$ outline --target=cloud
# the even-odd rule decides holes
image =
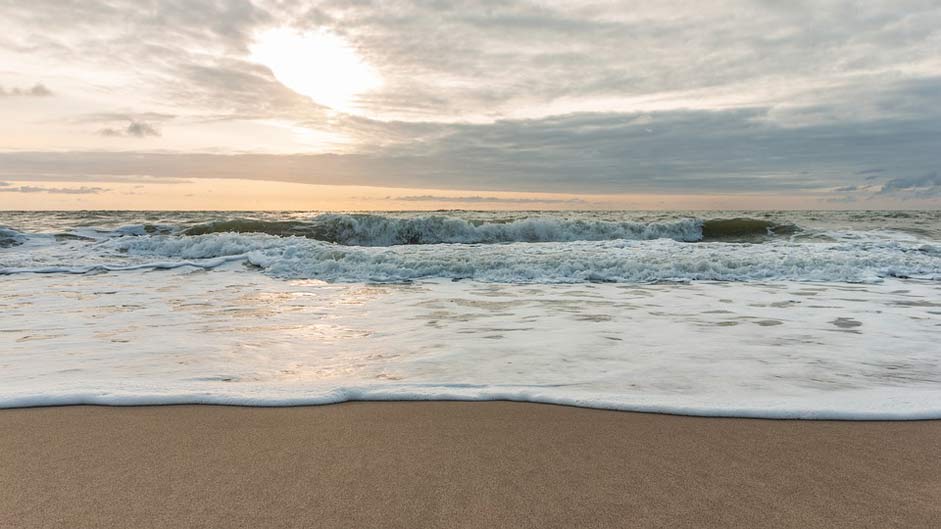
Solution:
[[[156,137],[161,136],[160,132],[151,125],[145,122],[139,121],[131,121],[124,129],[118,129],[109,127],[98,130],[98,135],[109,137],[131,137],[135,138]]]
[[[137,184],[141,186],[145,184],[173,185],[178,184],[191,184],[193,180],[169,177],[156,177],[145,175],[113,175],[63,172],[33,173],[27,175],[0,171],[5,179],[14,181],[43,182],[77,182],[128,183]],[[6,181],[0,185],[14,185]]]
[[[127,135],[139,138],[149,136],[158,136],[161,134],[149,124],[141,122],[133,122],[128,125],[126,132]]]
[[[785,8],[767,1],[704,0],[694,6],[682,0],[641,3],[628,10],[620,3],[491,1],[443,2],[402,2],[234,0],[229,2],[154,1],[143,11],[134,0],[63,3],[55,0],[36,0],[4,11],[8,48],[66,63],[81,63],[92,71],[137,72],[139,83],[167,103],[213,108],[237,115],[290,116],[292,111],[326,120],[318,106],[281,86],[266,69],[249,61],[247,52],[257,33],[276,27],[332,32],[347,40],[384,78],[383,86],[360,101],[369,114],[412,120],[461,121],[468,118],[513,117],[521,110],[531,118],[587,110],[713,108],[747,105],[782,106],[795,116],[828,116],[832,106],[846,106],[845,90],[865,95],[852,101],[867,112],[892,112],[906,100],[877,100],[885,83],[912,81],[910,91],[918,97],[917,79],[939,74],[935,50],[940,41],[941,6],[918,0],[842,0],[823,4],[799,2]]]
[[[141,10],[139,1],[77,2],[33,0],[0,4],[0,43],[12,59],[6,69],[62,71],[63,87],[89,87],[75,114],[99,132],[78,149],[66,130],[42,152],[0,152],[0,174],[66,179],[89,173],[107,178],[246,178],[315,183],[503,191],[586,193],[818,193],[874,194],[885,183],[885,196],[931,191],[934,184],[904,187],[912,179],[938,170],[941,129],[941,67],[936,51],[941,45],[941,5],[924,0],[846,0],[790,3],[722,0],[642,2],[625,9],[623,2],[412,2],[234,0],[209,2],[154,0]],[[332,112],[280,84],[267,68],[251,61],[248,54],[255,34],[277,27],[306,31],[329,31],[346,40],[383,77],[383,86],[361,98],[362,116]],[[170,119],[181,134],[160,144],[174,152],[99,152],[116,145],[106,137],[154,138]],[[328,154],[307,154],[314,142],[303,139],[307,131],[332,133],[348,141]],[[116,101],[124,108],[149,108],[159,112],[137,113],[115,109]],[[274,131],[261,148],[258,130]],[[316,57],[301,64],[316,72]]]
[[[863,127],[853,124],[831,123],[796,128],[779,126],[764,118],[769,110],[756,108],[721,111],[681,111],[650,113],[589,113],[528,120],[502,120],[494,123],[421,125],[405,123],[372,123],[380,136],[412,135],[413,141],[382,143],[351,154],[229,154],[153,152],[0,152],[0,177],[12,174],[25,178],[87,174],[113,177],[226,178],[273,180],[316,184],[359,185],[416,188],[573,193],[716,193],[829,192],[832,188],[866,184],[866,176],[854,174],[880,163],[895,174],[924,174],[937,168],[936,146],[941,140],[941,123],[931,116]]]
[[[6,89],[0,85],[0,97],[48,97],[53,95],[51,91],[46,86],[41,83],[36,84],[27,88],[14,87]]]
[[[937,196],[941,196],[941,175],[936,171],[914,176],[899,177],[888,180],[883,184],[879,194],[904,194],[914,198],[919,198]]]
[[[6,192],[13,193],[38,193],[61,194],[98,194],[109,190],[105,188],[83,186],[76,188],[46,187],[25,185],[23,186],[10,186],[12,184],[0,182],[0,193]]]
[[[79,115],[72,119],[71,122],[80,124],[93,123],[104,123],[125,122],[142,121],[150,123],[164,123],[176,119],[178,116],[174,114],[154,112],[98,112]]]
[[[379,5],[369,2],[326,2],[293,18],[294,24],[303,24],[313,11],[319,24],[337,29],[367,54],[386,76],[386,88],[366,102],[376,110],[397,110],[403,115],[426,116],[508,113],[521,107],[534,110],[564,102],[621,100],[629,108],[639,104],[670,103],[673,109],[699,105],[717,98],[749,98],[749,104],[768,105],[778,103],[782,96],[801,95],[799,107],[815,105],[818,99],[842,102],[823,89],[844,85],[858,75],[934,63],[934,54],[925,44],[937,42],[941,8],[926,2],[848,1],[792,4],[786,10],[771,2],[739,2],[712,0],[691,4],[679,0],[638,4],[627,10],[619,3],[554,2],[550,3],[479,1],[456,4],[407,2]]]
[[[414,195],[410,196],[386,197],[390,200],[408,202],[442,202],[465,203],[505,203],[528,204],[576,204],[585,203],[584,200],[576,198],[564,199],[542,198],[526,198],[504,197],[482,196],[450,196],[428,195]]]
[[[842,195],[844,196],[831,197],[823,199],[823,202],[834,204],[849,204],[857,202],[858,198],[854,196],[850,195]]]

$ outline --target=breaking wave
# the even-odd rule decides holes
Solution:
[[[281,237],[300,237],[348,246],[364,246],[368,247],[437,244],[482,244],[593,241],[670,239],[681,242],[713,241],[720,242],[762,242],[778,235],[788,235],[798,232],[797,226],[779,224],[767,220],[747,218],[729,218],[701,219],[688,217],[652,222],[562,218],[545,216],[510,219],[469,220],[443,215],[400,217],[375,214],[322,214],[312,218],[300,220],[268,220],[253,218],[232,218],[189,225],[155,224],[132,224],[106,230],[85,228],[55,234],[56,240],[105,240],[111,238],[169,235],[195,236],[230,233],[243,234],[263,234]],[[32,236],[0,226],[0,247],[9,247],[21,244]],[[46,234],[33,234],[42,238]]]
[[[781,225],[765,220],[746,218],[722,219],[706,219],[685,218],[661,222],[613,221],[535,217],[502,222],[497,221],[479,222],[438,215],[400,218],[371,214],[323,214],[310,220],[270,221],[243,218],[218,221],[191,226],[182,232],[186,235],[202,235],[216,233],[260,233],[279,236],[296,236],[351,246],[382,246],[454,243],[562,242],[583,241],[670,239],[683,242],[732,240],[757,242],[766,237],[796,233],[798,227],[791,225]]]
[[[452,243],[561,242],[577,241],[632,240],[648,240],[662,238],[691,242],[702,239],[703,220],[688,218],[665,222],[623,222],[588,220],[572,220],[543,217],[526,218],[504,222],[478,222],[438,215],[400,218],[371,214],[324,214],[307,221],[266,221],[251,219],[236,219],[212,222],[187,228],[183,233],[187,235],[202,235],[214,233],[261,233],[280,236],[297,236],[349,246],[383,246]]]
[[[889,241],[806,244],[779,241],[763,244],[738,244],[716,243],[687,244],[667,239],[648,241],[582,241],[563,243],[451,244],[377,247],[345,246],[297,237],[283,237],[260,234],[219,233],[189,237],[169,236],[128,237],[110,241],[111,255],[124,255],[125,262],[0,269],[0,273],[41,272],[80,273],[148,268],[161,269],[184,267],[213,268],[237,261],[272,276],[289,279],[316,279],[333,282],[396,282],[426,279],[462,279],[506,283],[646,282],[711,280],[724,281],[782,280],[817,281],[875,282],[888,277],[941,279],[941,248],[937,245]]]
[[[789,219],[755,216],[663,217],[638,215],[621,221],[609,213],[510,214],[324,214],[312,216],[260,213],[255,216],[221,218],[202,213],[139,216],[117,224],[55,228],[55,232],[32,233],[0,227],[0,274],[32,273],[84,273],[142,269],[215,268],[239,263],[274,277],[347,282],[393,282],[440,278],[512,283],[639,282],[713,280],[724,281],[783,280],[868,282],[890,277],[941,279],[941,243],[897,229],[837,230],[798,227]]]

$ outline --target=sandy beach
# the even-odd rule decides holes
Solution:
[[[598,527],[896,527],[941,527],[941,421],[901,422],[782,421],[680,417],[506,402],[389,402],[289,408],[186,406],[148,407],[58,407],[0,410],[0,528],[162,527],[403,527]]]

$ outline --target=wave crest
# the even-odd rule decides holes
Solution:
[[[234,219],[197,225],[184,230],[184,235],[202,235],[214,233],[260,233],[279,236],[297,236],[350,246],[384,246],[451,243],[484,244],[519,242],[557,242],[623,240],[649,240],[663,238],[686,242],[701,240],[703,222],[697,219],[685,218],[667,222],[623,222],[588,220],[574,220],[536,217],[503,222],[476,222],[440,215],[400,218],[370,214],[322,214],[308,221],[266,221],[251,219]]]
[[[337,282],[395,282],[426,279],[467,279],[506,283],[641,282],[711,280],[722,281],[784,280],[869,282],[892,276],[941,280],[941,250],[933,245],[867,241],[835,244],[804,244],[780,241],[763,244],[734,244],[707,243],[691,245],[665,239],[650,241],[585,241],[561,243],[478,245],[437,245],[370,247],[344,246],[306,239],[228,233],[189,237],[170,237],[136,238],[119,241],[127,254],[138,259],[208,259],[241,260],[273,276],[290,279],[315,279]]]

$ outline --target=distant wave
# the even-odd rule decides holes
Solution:
[[[55,234],[55,240],[102,240],[121,237],[175,234],[193,236],[222,233],[264,234],[282,237],[300,237],[349,246],[384,246],[438,244],[494,244],[518,242],[556,242],[670,239],[681,242],[715,241],[720,242],[761,242],[777,235],[788,235],[800,231],[796,226],[752,218],[702,219],[687,217],[655,222],[572,219],[541,216],[504,221],[474,221],[442,215],[398,217],[375,214],[323,214],[306,220],[264,220],[252,218],[235,218],[202,223],[190,226],[166,224],[131,224],[108,230],[85,228]],[[0,247],[18,246],[31,238],[49,238],[48,234],[27,234],[0,226]]]
[[[440,215],[400,218],[371,214],[324,214],[307,221],[263,221],[251,219],[237,219],[214,222],[190,227],[183,232],[187,235],[233,232],[240,233],[261,233],[280,236],[298,236],[350,246],[384,246],[426,244],[459,243],[554,242],[616,240],[644,240],[667,238],[682,241],[696,241],[702,237],[702,222],[695,219],[680,219],[675,221],[650,223],[577,220],[537,217],[504,222],[476,222]]]
[[[371,214],[324,214],[307,221],[267,221],[252,219],[233,219],[196,225],[182,231],[187,235],[202,235],[214,233],[261,233],[279,236],[297,236],[351,246],[381,246],[452,243],[562,242],[583,241],[672,239],[676,241],[689,242],[704,240],[755,240],[776,234],[793,233],[797,227],[778,225],[769,221],[745,218],[725,219],[707,219],[681,218],[673,221],[653,222],[574,220],[544,217],[536,217],[504,222],[475,222],[439,215],[400,218]]]

